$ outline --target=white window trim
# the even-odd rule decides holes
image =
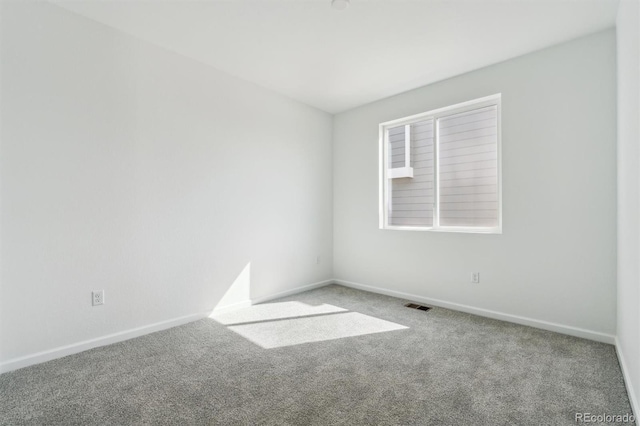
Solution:
[[[502,234],[502,151],[501,120],[501,93],[493,95],[437,109],[403,118],[385,122],[379,125],[379,223],[379,228],[385,230],[427,231],[438,232],[476,233],[489,234]],[[390,177],[386,163],[388,146],[388,129],[430,119],[434,119],[434,131],[437,132],[437,120],[453,113],[460,113],[488,106],[497,106],[497,175],[499,218],[498,227],[444,227],[438,225],[438,217],[439,190],[438,180],[439,172],[438,168],[437,135],[434,136],[434,164],[435,168],[434,197],[434,225],[430,227],[388,225],[388,213],[386,196],[388,193]]]

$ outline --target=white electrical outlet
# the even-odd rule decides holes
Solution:
[[[318,256],[316,258],[316,264],[320,264],[321,262],[321,258],[322,257]]]
[[[473,283],[480,283],[480,273],[478,272],[474,272],[473,274],[472,272],[471,281]]]
[[[102,305],[104,304],[104,290],[99,290],[101,291],[93,291],[92,294],[92,304],[93,306]]]

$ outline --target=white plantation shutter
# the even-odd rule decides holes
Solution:
[[[439,226],[484,227],[497,227],[499,223],[498,174],[498,156],[497,106],[487,107],[443,117],[438,119],[438,177],[439,199]]]

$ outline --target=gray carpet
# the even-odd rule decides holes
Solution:
[[[575,425],[575,412],[618,414],[632,413],[613,346],[438,308],[426,312],[405,308],[401,300],[332,285],[237,312],[227,314],[0,375],[0,425],[106,424],[245,425]]]

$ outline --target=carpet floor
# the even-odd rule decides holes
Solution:
[[[576,425],[575,413],[626,415],[631,411],[614,346],[439,308],[423,311],[403,307],[402,300],[333,285],[203,320],[0,375],[0,425],[14,425],[386,425]]]

